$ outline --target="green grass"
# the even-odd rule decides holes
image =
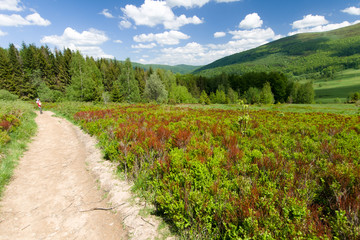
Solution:
[[[319,80],[314,83],[314,88],[316,96],[315,98],[317,102],[326,103],[334,103],[337,98],[339,98],[341,102],[345,102],[350,93],[360,91],[360,69],[354,70],[355,69],[350,69],[341,72],[337,74],[336,78],[329,80]]]
[[[6,185],[10,180],[13,174],[14,169],[27,147],[27,145],[30,141],[32,136],[34,136],[36,132],[37,126],[34,120],[36,116],[34,112],[31,104],[19,101],[12,102],[0,101],[0,113],[2,114],[13,111],[21,111],[22,113],[20,119],[21,123],[14,131],[9,134],[10,138],[9,142],[5,144],[0,144],[0,195],[1,197]]]
[[[253,106],[252,105],[250,109],[259,110],[268,110],[286,112],[309,113],[317,112],[326,113],[340,114],[347,115],[358,115],[359,113],[359,107],[358,107],[353,104],[275,104],[273,105]]]
[[[358,115],[360,112],[360,108],[353,104],[273,104],[269,105],[250,105],[249,110],[264,110],[286,112],[309,113],[317,112],[328,113],[340,114],[347,115]],[[229,105],[223,104],[213,104],[209,105],[193,104],[186,104],[177,106],[187,107],[197,109],[214,109],[231,110],[235,110],[239,109],[239,105],[233,104]]]

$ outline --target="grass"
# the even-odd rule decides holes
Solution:
[[[341,102],[345,102],[350,93],[360,91],[360,69],[350,69],[340,72],[334,79],[328,80],[319,80],[314,83],[314,88],[316,96],[315,98],[317,102],[326,103],[334,103],[338,97]]]
[[[329,113],[348,115],[358,115],[360,112],[360,108],[353,104],[271,104],[269,105],[250,105],[250,110],[263,110],[274,111],[287,112],[310,113],[316,112]],[[214,109],[231,110],[235,110],[239,109],[239,105],[233,104],[229,105],[215,104],[210,105],[192,104],[185,104],[183,105],[177,105],[179,106],[192,108],[197,109]]]
[[[21,123],[19,127],[17,127],[15,131],[10,133],[10,139],[11,139],[8,143],[0,145],[0,151],[1,155],[0,162],[0,195],[1,197],[6,185],[10,180],[13,174],[13,171],[19,160],[23,154],[23,152],[27,149],[27,145],[30,141],[32,136],[34,136],[36,132],[37,126],[34,120],[37,115],[33,112],[33,108],[30,104],[18,101],[11,102],[1,101],[0,104],[1,108],[0,113],[3,113],[10,110],[17,110],[24,111],[20,119]]]

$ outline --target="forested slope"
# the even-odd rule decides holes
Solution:
[[[358,68],[360,64],[360,24],[356,24],[351,26],[327,32],[317,33],[307,33],[286,37],[256,48],[220,59],[210,64],[197,69],[195,73],[205,76],[212,76],[224,72],[230,74],[241,74],[252,71],[278,71],[286,73],[289,76],[301,76],[315,78],[330,77],[338,71],[350,68]]]

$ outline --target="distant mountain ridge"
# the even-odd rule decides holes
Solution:
[[[201,66],[195,66],[182,64],[173,66],[169,65],[155,64],[144,64],[133,62],[132,61],[132,66],[135,67],[144,68],[142,69],[149,70],[150,68],[155,69],[160,69],[169,70],[173,72],[174,73],[186,74],[190,73],[194,71]]]
[[[283,38],[258,47],[222,58],[207,65],[200,67],[193,72],[197,74],[210,76],[219,74],[223,72],[230,74],[240,74],[252,71],[280,71],[294,76],[307,75],[318,77],[325,76],[334,72],[349,68],[359,68],[360,64],[360,24],[350,26],[330,31],[318,33],[307,33],[299,34]]]

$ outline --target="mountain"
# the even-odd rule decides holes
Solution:
[[[330,77],[335,73],[342,70],[350,68],[360,68],[360,23],[352,26],[326,32],[316,33],[307,33],[299,34],[283,38],[269,43],[253,49],[231,55],[220,59],[214,62],[196,69],[193,73],[208,76],[217,75],[224,72],[230,74],[241,74],[254,71],[280,71],[286,73],[289,77],[317,78]]]
[[[142,68],[149,71],[150,67],[155,70],[156,69],[160,69],[169,70],[173,72],[174,73],[187,74],[192,72],[202,66],[198,66],[186,65],[184,64],[172,66],[168,65],[152,64],[144,64],[133,62],[132,61],[132,66]]]

